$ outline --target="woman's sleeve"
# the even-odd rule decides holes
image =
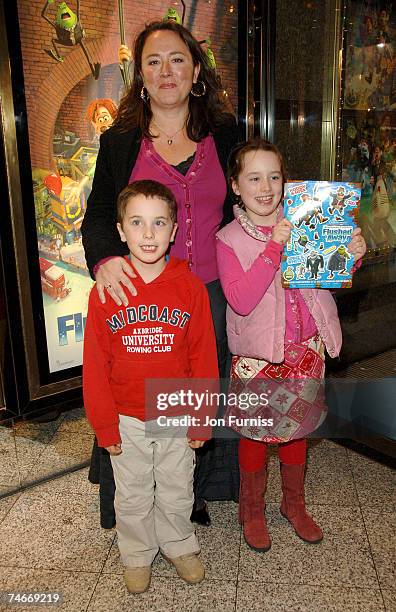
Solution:
[[[218,268],[220,281],[227,301],[233,310],[240,315],[246,316],[256,307],[270,286],[279,267],[282,253],[283,247],[271,239],[266,245],[248,270],[244,271],[233,249],[217,238],[216,244]]]
[[[97,159],[92,188],[87,204],[87,208],[81,228],[83,243],[88,268],[93,278],[93,269],[99,261],[108,257],[125,255],[125,247],[121,241],[116,226],[116,196],[115,181],[110,158],[110,144],[105,133],[101,138],[101,143]]]

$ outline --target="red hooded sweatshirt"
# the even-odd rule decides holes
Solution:
[[[218,378],[216,343],[207,291],[202,281],[190,272],[186,262],[171,257],[161,274],[147,285],[139,275],[133,281],[138,293],[135,297],[125,289],[129,302],[128,306],[118,306],[108,297],[105,304],[101,304],[95,285],[91,290],[85,331],[83,369],[83,388],[85,408],[88,419],[96,434],[99,446],[106,447],[120,442],[119,425],[119,414],[130,416],[142,420],[154,419],[160,414],[152,407],[147,411],[145,407],[145,378],[178,379],[212,379],[207,386],[214,390],[213,382]],[[163,412],[166,416],[192,413],[184,407],[177,406]],[[210,408],[210,417],[216,412]]]

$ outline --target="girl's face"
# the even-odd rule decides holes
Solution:
[[[244,155],[243,162],[243,169],[236,180],[232,179],[232,188],[235,194],[240,196],[242,201],[245,206],[247,215],[255,225],[270,226],[275,224],[278,206],[281,200],[283,193],[283,180],[280,162],[276,154],[271,151],[258,150],[256,151],[250,151]]]

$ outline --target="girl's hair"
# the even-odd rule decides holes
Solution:
[[[260,151],[258,150],[273,152],[278,158],[280,165],[282,177],[282,182],[285,183],[286,179],[286,175],[285,166],[282,154],[280,152],[277,146],[262,138],[256,137],[235,146],[233,150],[232,150],[228,159],[228,176],[230,180],[237,181],[239,176],[243,170],[244,166],[244,159],[247,153],[254,151]]]
[[[147,38],[153,33],[159,31],[171,31],[178,35],[185,44],[191,54],[194,67],[200,66],[198,81],[202,81],[206,88],[206,94],[200,97],[189,96],[189,114],[187,124],[187,134],[191,140],[198,142],[217,127],[229,121],[230,115],[220,98],[221,84],[214,69],[209,66],[206,56],[199,43],[187,29],[173,21],[156,21],[147,25],[145,29],[138,35],[135,42],[133,54],[134,66],[132,85],[120,103],[115,124],[122,132],[134,127],[139,127],[144,137],[153,138],[150,133],[149,126],[152,115],[149,102],[145,102],[141,97],[141,93],[143,85],[142,70],[142,54]]]

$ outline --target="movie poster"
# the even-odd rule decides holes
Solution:
[[[21,42],[29,133],[37,237],[50,373],[81,365],[84,331],[89,293],[93,283],[87,271],[81,237],[81,227],[94,174],[100,134],[111,126],[120,100],[125,91],[125,80],[131,73],[132,64],[119,66],[118,51],[124,33],[126,44],[131,47],[136,36],[147,22],[167,18],[181,19],[201,43],[221,79],[229,108],[237,108],[237,5],[223,2],[179,2],[139,0],[70,0],[64,3],[53,0],[17,0]]]
[[[346,23],[346,35],[343,90],[343,105],[341,113],[342,165],[342,180],[362,183],[362,192],[359,222],[369,249],[388,249],[396,247],[396,42],[396,8],[395,3],[371,0],[361,1],[351,0],[347,2]]]

